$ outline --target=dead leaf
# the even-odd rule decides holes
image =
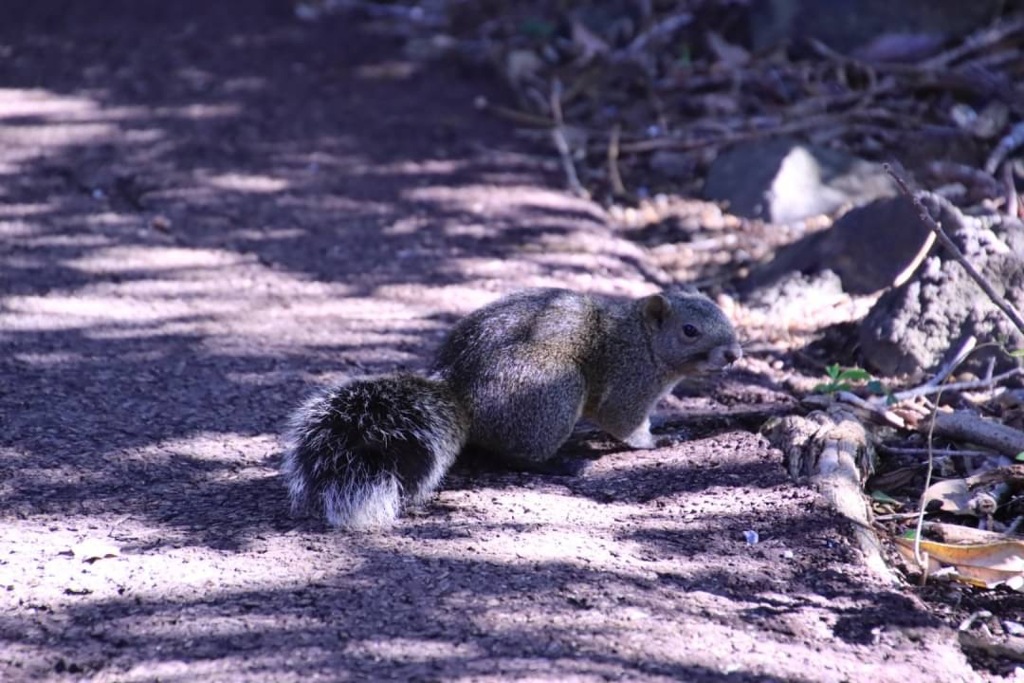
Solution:
[[[926,511],[937,511],[931,501],[939,501],[941,511],[964,515],[975,515],[970,505],[971,497],[967,481],[963,479],[949,479],[934,483],[923,493],[922,506]]]
[[[922,539],[920,543],[921,552],[927,555],[928,573],[933,574],[951,566],[953,578],[968,584],[986,588],[992,588],[1001,584],[1015,585],[1024,574],[1024,541],[1012,539],[988,543],[956,544],[943,543]],[[899,551],[908,562],[917,565],[914,555],[914,538],[896,537],[895,541]]]
[[[80,559],[84,562],[93,562],[100,559],[120,556],[120,549],[107,541],[93,538],[94,539],[86,539],[72,547],[72,552],[74,556]]]

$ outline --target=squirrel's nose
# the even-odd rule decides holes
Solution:
[[[730,347],[724,350],[724,356],[726,363],[730,364],[736,361],[742,357],[742,353],[741,349],[737,346],[733,347]]]

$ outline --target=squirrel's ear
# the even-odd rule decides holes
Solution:
[[[645,320],[659,327],[668,319],[671,314],[671,305],[667,298],[661,294],[654,294],[643,299],[643,311]]]

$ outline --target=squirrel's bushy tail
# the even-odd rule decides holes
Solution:
[[[350,381],[311,398],[293,414],[288,432],[288,446],[281,471],[289,487],[293,509],[313,508],[323,513],[329,525],[357,529],[389,526],[406,506],[423,502],[435,492],[466,441],[468,421],[460,404],[441,381],[403,374]]]

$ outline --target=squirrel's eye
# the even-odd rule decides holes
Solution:
[[[694,338],[700,335],[698,328],[692,324],[685,324],[683,327],[683,332],[686,337],[690,338]]]

